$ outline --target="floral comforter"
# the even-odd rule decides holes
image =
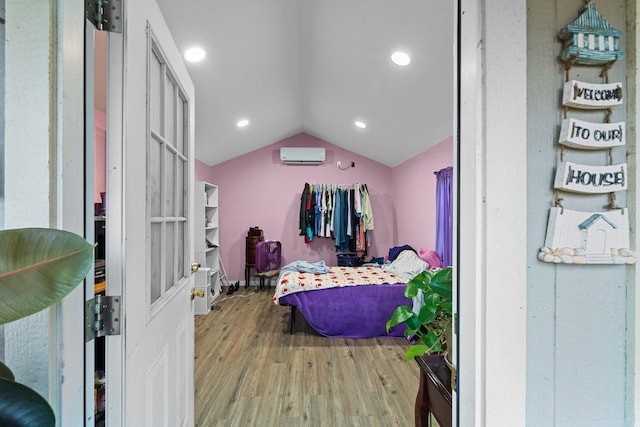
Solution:
[[[329,272],[319,274],[299,272],[287,272],[281,276],[273,298],[274,303],[279,304],[279,299],[284,296],[294,293],[312,290],[351,286],[386,284],[405,284],[409,279],[386,271],[379,267],[371,266],[365,267],[329,267]]]

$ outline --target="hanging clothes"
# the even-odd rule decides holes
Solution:
[[[368,231],[373,230],[373,214],[366,184],[343,185],[327,184],[312,184],[306,183],[301,194],[299,228],[299,234],[304,237],[306,243],[310,243],[314,237],[326,237],[335,239],[336,252],[355,252],[360,256],[365,255],[370,242]]]
[[[301,198],[300,213],[299,228],[300,235],[304,236],[306,244],[313,240],[315,225],[315,209],[313,189],[310,184],[305,184]]]

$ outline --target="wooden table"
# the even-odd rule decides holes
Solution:
[[[416,357],[416,360],[421,369],[420,385],[416,399],[415,408],[415,423],[416,427],[429,426],[429,413],[433,414],[438,423],[442,427],[448,427],[452,426],[452,405],[451,382],[451,371],[443,357],[438,355],[426,355]]]

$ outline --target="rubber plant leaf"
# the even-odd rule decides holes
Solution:
[[[51,427],[55,426],[55,417],[52,409],[46,400],[33,390],[21,384],[5,379],[0,379],[0,426],[34,426]]]
[[[67,231],[44,228],[25,228],[0,231],[0,324],[10,322],[38,312],[56,303],[71,292],[84,278],[89,272],[93,262],[93,252],[94,246],[78,235]]]

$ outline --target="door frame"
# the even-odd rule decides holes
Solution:
[[[520,173],[527,165],[526,151],[527,91],[526,25],[527,19],[526,0],[506,2],[499,0],[459,0],[458,4],[457,113],[457,162],[459,174],[459,204],[457,261],[459,290],[458,403],[458,423],[463,426],[526,425],[526,402],[527,222],[526,173]],[[509,254],[509,262],[505,262],[499,254]],[[522,241],[512,239],[514,235],[524,236]],[[509,93],[508,104],[502,97]]]
[[[52,52],[57,59],[56,76],[53,82],[57,118],[55,122],[57,149],[55,156],[58,172],[53,180],[55,189],[56,217],[51,226],[64,229],[84,235],[85,216],[84,193],[84,86],[77,83],[84,80],[84,2],[80,0],[56,0],[54,4],[58,31],[54,32],[56,51]],[[85,391],[83,386],[85,377],[84,362],[84,297],[83,286],[79,286],[53,309],[50,316],[51,328],[56,331],[50,353],[50,402],[55,411],[57,425],[82,425],[85,421],[84,405]]]
[[[122,295],[125,271],[123,262],[124,254],[124,179],[122,171],[124,170],[124,148],[122,143],[124,139],[125,119],[123,112],[124,76],[124,49],[125,38],[123,33],[108,32],[107,37],[107,61],[108,66],[107,79],[106,151],[106,185],[112,195],[108,200],[108,214],[106,218],[106,232],[105,239],[107,243],[105,256],[109,261],[106,266],[106,273],[109,280],[105,295]],[[121,335],[105,336],[105,371],[110,373],[106,385],[106,395],[105,410],[107,425],[124,425],[124,368],[126,319],[122,318]],[[121,313],[125,312],[126,301],[122,300]],[[125,3],[123,9],[123,19],[126,20]],[[115,71],[118,75],[114,76]]]
[[[497,132],[503,132],[503,116],[516,117],[508,134],[521,136],[515,140],[526,141],[525,128],[515,123],[526,123],[526,56],[514,56],[513,52],[522,52],[526,35],[526,1],[507,3],[497,0],[459,0],[462,33],[459,41],[461,72],[459,77],[460,109],[458,166],[460,171],[459,200],[464,201],[464,215],[459,218],[458,275],[461,299],[459,373],[459,425],[503,425],[525,422],[526,322],[526,287],[512,287],[498,299],[490,298],[498,283],[510,283],[510,277],[526,277],[525,246],[512,241],[485,238],[496,227],[508,226],[511,232],[526,236],[526,194],[521,190],[522,199],[504,201],[499,194],[516,194],[513,190],[526,188],[526,175],[516,175],[513,180],[503,180],[503,173],[487,166],[501,164],[505,157],[511,159],[513,165],[526,165],[526,148],[523,143],[497,147],[494,141],[504,141]],[[65,179],[56,180],[58,219],[54,225],[70,229],[82,230],[84,220],[74,195],[82,194],[81,183],[72,176],[82,176],[82,156],[77,153],[83,141],[82,129],[84,100],[82,90],[77,83],[83,78],[83,54],[84,20],[84,3],[80,0],[57,0],[59,30],[57,37],[60,66],[56,75],[59,114],[56,129],[59,143],[56,164],[65,166]],[[59,359],[53,351],[51,384],[61,384],[58,391],[52,390],[50,398],[59,417],[68,424],[81,424],[72,420],[83,420],[81,401],[85,395],[77,386],[85,381],[82,366],[83,330],[82,295],[76,291],[64,299],[52,317],[57,331]],[[117,376],[111,376],[108,385],[107,412],[113,414],[122,414],[121,389]],[[515,112],[493,94],[500,94],[498,76],[506,78],[516,97]],[[110,61],[122,59],[122,34],[109,34]],[[122,136],[122,114],[110,114],[108,118],[108,137]],[[121,241],[121,221],[112,220],[107,224],[109,241]],[[504,253],[506,247],[515,261],[505,266],[484,254]],[[498,408],[504,383],[520,393],[510,394],[510,406]],[[122,372],[122,357],[106,357],[108,372]],[[110,287],[123,277],[118,263],[110,263]],[[115,197],[109,200],[110,217],[123,210]],[[110,99],[122,98],[122,88],[108,87]],[[123,347],[121,336],[109,337],[108,345]],[[522,340],[508,344],[500,337],[521,336]],[[123,161],[121,156],[110,153],[107,161]],[[110,54],[119,46],[120,56]],[[117,420],[109,420],[115,425],[122,424]],[[113,100],[112,106],[122,106]]]

